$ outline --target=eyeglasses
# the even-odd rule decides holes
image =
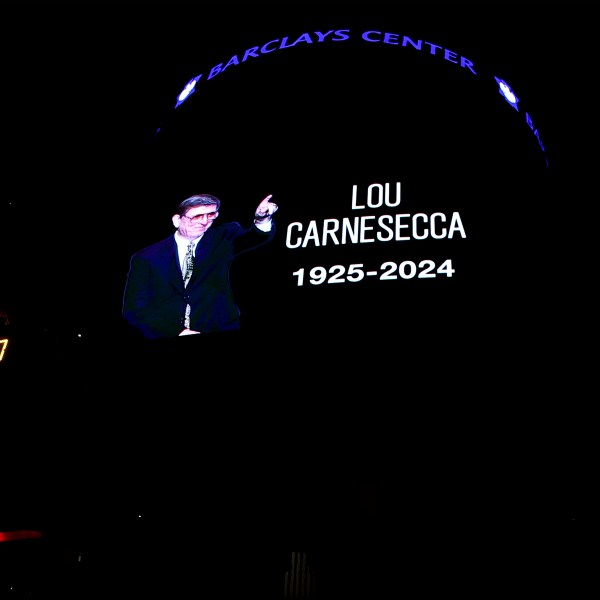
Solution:
[[[186,215],[181,215],[184,217],[193,222],[197,222],[203,220],[201,219],[205,218],[209,221],[214,220],[218,214],[217,210],[212,212],[199,214],[190,217]]]

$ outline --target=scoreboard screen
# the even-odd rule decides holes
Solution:
[[[301,31],[276,31],[245,44],[232,40],[230,50],[199,59],[197,70],[173,93],[173,100],[141,163],[138,181],[146,182],[145,196],[152,199],[137,229],[141,240],[159,239],[176,203],[196,193],[210,193],[222,199],[219,220],[250,224],[257,204],[269,193],[278,206],[275,241],[235,259],[230,277],[240,309],[243,337],[291,348],[307,337],[324,349],[333,344],[342,355],[360,341],[377,353],[426,351],[454,364],[458,357],[477,359],[496,354],[507,340],[527,342],[537,326],[533,312],[543,291],[544,267],[539,258],[548,235],[543,211],[550,189],[551,164],[535,118],[536,111],[521,94],[520,84],[479,56],[476,49],[403,30],[388,23],[378,28],[326,28]],[[185,348],[207,342],[185,340]]]

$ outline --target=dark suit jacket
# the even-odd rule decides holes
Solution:
[[[240,312],[235,300],[230,281],[230,269],[233,259],[240,254],[269,242],[275,236],[275,223],[268,234],[253,226],[245,230],[239,223],[233,222],[210,227],[197,244],[196,249],[193,273],[188,285],[184,287],[174,234],[163,240],[141,250],[131,257],[124,293],[122,314],[126,321],[148,339],[175,337],[182,331],[186,303],[191,305],[190,329],[202,332],[230,331],[240,329]]]

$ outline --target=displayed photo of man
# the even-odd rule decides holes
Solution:
[[[235,331],[241,329],[240,312],[230,280],[230,272],[233,260],[241,254],[269,243],[275,236],[274,214],[279,207],[271,201],[272,195],[266,196],[256,208],[252,224],[247,228],[236,222],[218,223],[221,200],[212,194],[199,194],[187,198],[180,203],[171,218],[175,231],[168,237],[135,253],[130,260],[123,298],[122,315],[126,322],[146,339],[155,339],[224,331]]]

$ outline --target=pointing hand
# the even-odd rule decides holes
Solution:
[[[270,201],[273,195],[267,195],[258,206],[255,212],[255,219],[261,221],[272,216],[278,209],[278,205]]]

